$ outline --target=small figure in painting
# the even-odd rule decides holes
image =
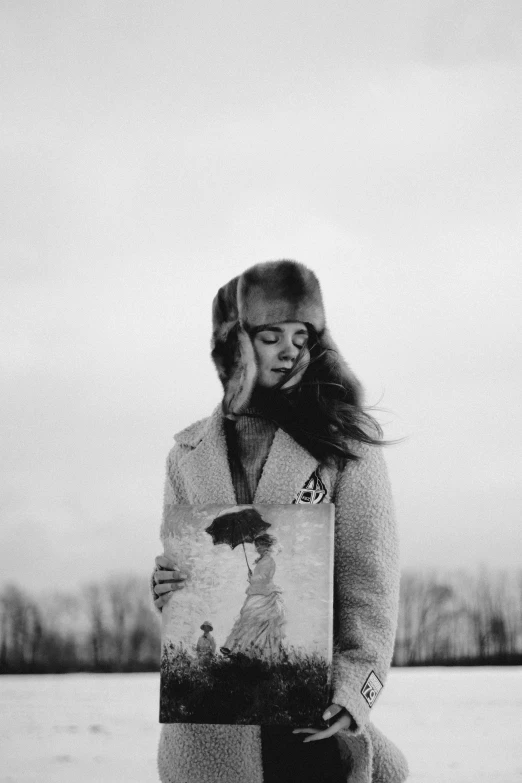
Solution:
[[[211,622],[205,621],[200,627],[203,633],[199,638],[196,645],[196,652],[198,657],[198,661],[202,663],[210,661],[216,652],[216,643],[214,638],[210,632],[214,630]]]
[[[258,554],[253,572],[248,576],[249,585],[246,591],[247,596],[239,615],[220,652],[226,655],[241,653],[271,659],[281,654],[286,620],[284,607],[281,596],[282,590],[273,581],[276,565],[272,554],[276,539],[269,534],[264,533],[255,538],[254,545]]]

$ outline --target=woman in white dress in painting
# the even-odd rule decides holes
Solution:
[[[286,621],[284,608],[281,596],[282,590],[273,581],[276,565],[272,553],[276,539],[268,534],[262,534],[253,541],[258,555],[253,572],[248,577],[249,585],[246,591],[247,596],[239,615],[221,650],[225,655],[241,653],[268,659],[279,656],[283,648],[284,628]]]

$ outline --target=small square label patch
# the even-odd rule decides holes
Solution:
[[[362,688],[361,693],[367,702],[370,708],[372,707],[374,703],[383,687],[383,685],[373,670],[368,677]]]

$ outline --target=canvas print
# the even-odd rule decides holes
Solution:
[[[163,551],[187,576],[184,589],[176,592],[162,610],[162,633],[160,723],[180,722],[266,725],[315,725],[329,700],[333,615],[333,556],[334,510],[333,504],[224,506],[173,506],[162,526]]]

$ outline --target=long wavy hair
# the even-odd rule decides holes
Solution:
[[[319,461],[341,467],[349,460],[360,459],[351,446],[350,441],[374,445],[385,445],[382,429],[377,421],[359,402],[359,390],[344,376],[338,355],[335,350],[323,346],[314,328],[307,323],[309,335],[307,343],[301,350],[289,375],[284,376],[276,386],[269,388],[257,387],[252,396],[250,406],[258,410],[265,417],[270,419],[285,431]],[[308,360],[307,367],[300,382],[289,389],[281,388],[301,370]]]

